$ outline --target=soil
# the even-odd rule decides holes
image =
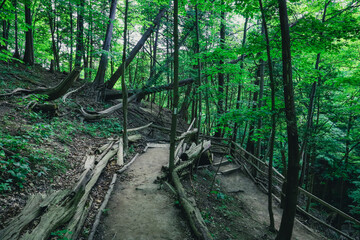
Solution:
[[[133,163],[127,171],[126,176],[117,181],[115,188],[107,208],[107,214],[104,218],[95,239],[111,240],[116,239],[138,240],[145,239],[171,239],[175,240],[192,239],[187,222],[181,217],[181,210],[175,207],[175,200],[170,197],[168,193],[161,189],[159,184],[153,183],[161,172],[161,167],[167,164],[169,155],[168,144],[161,148],[150,148]]]

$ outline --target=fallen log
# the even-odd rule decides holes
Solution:
[[[139,155],[138,153],[137,153],[132,160],[128,163],[122,168],[119,170],[118,171],[119,175],[120,174],[126,171],[129,166],[136,160]]]
[[[75,68],[64,80],[60,82],[57,86],[49,88],[39,88],[31,90],[27,89],[18,88],[11,92],[12,93],[2,94],[1,93],[0,98],[9,97],[18,95],[22,95],[37,94],[45,95],[49,96],[45,99],[48,101],[51,101],[56,99],[59,98],[65,94],[72,85],[78,78],[79,77],[82,70],[82,67],[78,67],[80,68]]]
[[[129,132],[138,131],[146,128],[152,125],[153,123],[152,122],[148,124],[140,127],[129,129],[127,130],[128,134]]]
[[[115,184],[117,178],[117,174],[114,174],[109,188],[102,204],[99,209],[97,214],[95,218],[95,220],[88,238],[88,240],[92,240],[93,239],[97,228],[100,222],[100,220],[102,213],[106,207],[109,200]]]
[[[176,141],[178,141],[188,138],[186,139],[190,139],[194,138],[194,137],[198,131],[198,129],[196,128],[192,130],[181,134],[180,136],[176,137]]]
[[[203,219],[199,210],[196,206],[195,201],[187,197],[179,176],[179,172],[185,168],[189,166],[193,165],[196,159],[195,154],[191,159],[186,162],[175,168],[171,175],[172,180],[176,190],[180,202],[190,223],[191,228],[198,239],[209,240],[213,239]],[[202,143],[197,146],[201,147],[200,153],[203,149],[202,146],[206,145]]]
[[[129,90],[128,95],[131,96],[135,94],[139,93],[143,96],[167,90],[169,90],[173,89],[173,83],[169,83],[171,84],[168,84],[157,86],[152,87],[146,86],[141,89],[135,89]],[[107,89],[105,92],[105,101],[113,100],[118,99],[122,99],[122,92],[120,91],[111,89]],[[193,78],[189,78],[181,81],[179,81],[179,87],[182,87],[193,83],[194,79]]]
[[[122,166],[124,163],[123,157],[124,159],[123,150],[123,139],[121,136],[119,140],[119,145],[117,155],[117,164],[118,166]]]

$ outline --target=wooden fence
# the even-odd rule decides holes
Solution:
[[[256,177],[258,174],[264,177],[263,179],[267,179],[268,173],[268,164],[247,151],[237,143],[231,141],[230,148],[234,157],[235,161],[242,169],[249,174],[253,181],[262,186],[265,191],[267,191],[267,189],[261,181]],[[323,200],[300,187],[298,188],[299,192],[298,199],[306,199],[309,201],[314,201],[328,209],[332,212],[337,213],[345,219],[350,221],[356,225],[360,225],[360,221],[342,211]],[[277,189],[277,191],[273,191],[273,195],[276,200],[280,201],[281,195],[281,188],[285,179],[285,178],[280,172],[273,168],[273,189]],[[334,227],[326,223],[322,220],[312,215],[306,211],[300,206],[298,204],[297,210],[304,215],[305,215],[317,222],[334,231],[348,239],[354,239],[345,233]],[[257,173],[255,177],[253,173]]]

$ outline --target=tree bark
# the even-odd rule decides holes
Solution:
[[[111,5],[110,11],[109,22],[107,28],[105,39],[103,46],[103,53],[102,53],[97,73],[94,81],[93,84],[96,88],[104,84],[104,78],[108,63],[108,57],[110,46],[112,36],[113,32],[113,28],[115,17],[116,12],[117,0],[112,0]]]
[[[123,148],[125,153],[127,152],[128,148],[127,124],[128,119],[127,115],[128,101],[128,94],[127,87],[125,81],[125,74],[122,74],[121,85],[122,85],[123,105],[123,144],[124,144]],[[128,0],[125,0],[125,14],[124,25],[125,23],[124,30],[124,42],[123,51],[122,62],[124,63],[126,60],[126,53],[127,39],[128,9]],[[123,69],[123,73],[125,73],[125,70],[126,66],[122,64]]]
[[[273,160],[274,145],[275,141],[276,127],[276,114],[275,109],[276,111],[275,98],[275,81],[273,75],[272,60],[270,50],[270,44],[268,30],[264,11],[262,3],[262,0],[259,0],[259,3],[261,11],[263,27],[266,41],[266,47],[267,53],[270,82],[271,94],[271,112],[272,110],[271,119],[271,125],[272,129],[270,138],[269,151],[269,156],[268,179],[268,207],[270,223],[269,227],[271,231],[275,232],[275,225],[272,207],[272,188]]]
[[[106,87],[111,90],[117,81],[123,74],[125,70],[130,64],[136,55],[146,42],[146,41],[154,30],[157,25],[159,24],[161,19],[167,10],[167,7],[165,7],[160,10],[153,23],[147,30],[143,35],[136,45],[129,54],[129,55],[126,59],[120,66],[106,83]]]
[[[218,95],[219,93],[217,108],[217,114],[218,114],[217,118],[219,119],[224,112],[224,74],[223,70],[224,66],[224,61],[221,59],[219,62],[218,84]],[[223,51],[224,50],[225,44],[225,14],[224,10],[221,10],[220,16],[221,14],[220,33],[220,47]],[[222,132],[220,126],[223,124],[219,123],[218,122],[214,137],[222,137]],[[221,5],[223,8],[224,4],[224,0],[221,0]]]
[[[20,55],[18,45],[18,15],[17,4],[17,0],[14,1],[15,15],[15,24],[14,22],[15,26],[15,51],[13,57],[17,59],[20,59]]]
[[[75,63],[75,67],[80,67],[81,65],[81,60],[83,55],[84,47],[83,39],[84,23],[84,7],[85,3],[84,0],[80,0],[79,6],[78,4],[77,7],[77,24],[76,43],[76,48]]]
[[[290,45],[290,38],[288,18],[286,0],[278,0],[282,41],[282,51],[283,73],[284,96],[285,106],[285,112],[287,124],[288,148],[288,164],[285,203],[279,232],[276,239],[279,240],[291,239],[293,228],[296,209],[298,190],[299,156],[299,148],[297,124],[292,76],[291,54]]]
[[[32,65],[34,65],[34,53],[33,34],[32,25],[31,6],[31,0],[25,0],[25,22],[27,27],[26,34],[25,50],[24,57],[23,61],[24,59],[25,64]]]
[[[172,120],[171,124],[170,141],[170,149],[169,164],[169,168],[170,176],[174,177],[173,173],[175,165],[175,142],[177,123],[178,105],[179,97],[178,88],[179,66],[179,48],[178,25],[178,0],[174,0],[174,27],[173,31],[174,41],[174,76],[173,103]]]

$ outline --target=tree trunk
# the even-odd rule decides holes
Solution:
[[[167,10],[166,6],[160,10],[153,23],[147,30],[143,35],[136,45],[132,50],[129,55],[126,59],[115,72],[111,77],[109,81],[107,82],[106,83],[106,87],[111,90],[117,81],[123,74],[125,70],[130,64],[136,55],[146,42],[146,41],[154,30],[157,25],[159,24],[161,19]]]
[[[269,227],[271,231],[275,232],[275,226],[273,213],[272,206],[272,188],[273,160],[274,147],[276,130],[276,114],[275,109],[276,111],[275,98],[275,81],[273,75],[272,61],[271,57],[270,48],[270,44],[267,26],[265,15],[263,7],[261,0],[259,0],[259,3],[261,11],[263,27],[266,41],[266,47],[267,53],[270,82],[271,94],[271,112],[272,110],[271,119],[271,125],[272,129],[270,138],[269,151],[269,155],[268,178],[268,208],[270,221],[270,225]]]
[[[84,7],[85,3],[84,0],[80,0],[80,4],[78,5],[77,6],[77,25],[76,44],[76,48],[75,63],[75,67],[80,67],[81,65],[81,60],[83,56],[84,46],[83,41],[84,21]]]
[[[31,6],[31,0],[25,0],[25,22],[27,27],[26,36],[25,48],[24,59],[25,64],[32,65],[34,65],[34,53],[33,34],[32,25]]]
[[[69,65],[69,69],[70,73],[72,71],[73,55],[73,13],[71,0],[69,0],[69,7],[70,23],[70,48]]]
[[[294,93],[292,77],[291,52],[290,47],[290,38],[288,18],[286,0],[278,0],[282,41],[282,51],[283,73],[284,96],[285,106],[285,112],[287,125],[288,147],[288,167],[287,174],[286,199],[279,232],[276,238],[278,240],[291,239],[293,228],[297,202],[298,189],[299,157],[299,148],[297,123],[294,99]]]
[[[123,74],[122,77],[121,81],[123,98],[123,143],[124,145],[123,149],[125,153],[128,151],[128,144],[127,127],[127,123],[128,119],[127,115],[128,115],[127,111],[128,105],[128,93],[125,81],[125,74]],[[126,60],[126,56],[127,36],[128,14],[128,0],[125,0],[125,7],[124,28],[124,42],[123,51],[122,62],[124,63]],[[123,68],[123,73],[125,73],[125,66],[126,65],[122,64]]]
[[[222,59],[219,61],[219,65],[218,82],[218,94],[219,94],[217,107],[217,114],[218,114],[217,118],[219,119],[224,112],[224,100],[223,102],[224,96],[224,75],[223,68],[224,62]],[[220,14],[221,15],[220,34],[220,48],[223,50],[225,46],[225,12],[222,10]],[[220,125],[223,125],[220,123],[218,123],[214,137],[221,137],[223,133],[221,130]],[[222,0],[221,2],[221,6],[224,6],[224,1]]]
[[[17,0],[14,1],[15,15],[15,51],[13,57],[17,59],[20,59],[20,55],[18,45],[18,15],[17,4]]]
[[[238,87],[237,96],[236,106],[236,110],[239,110],[240,106],[240,102],[241,92],[242,84],[240,83]],[[248,19],[250,18],[246,18],[245,21],[244,25],[244,29],[242,43],[242,47],[244,47],[246,42],[247,27]],[[238,125],[237,120],[234,125],[233,134],[232,136],[233,142],[236,142],[237,137]],[[241,63],[241,69],[243,69],[244,65],[245,64]],[[234,146],[233,147],[234,149]]]
[[[169,169],[170,175],[171,177],[174,170],[175,164],[175,141],[177,124],[177,120],[179,95],[178,91],[179,59],[179,48],[178,25],[178,0],[174,0],[174,28],[173,32],[174,40],[174,80],[173,99],[174,97],[173,103],[172,120],[171,124],[170,141],[170,148],[169,165]]]
[[[108,57],[110,46],[112,36],[113,32],[113,28],[115,17],[117,2],[117,0],[112,0],[111,4],[109,20],[106,33],[105,40],[103,46],[103,52],[101,56],[101,58],[98,69],[97,74],[93,83],[94,87],[98,87],[104,84],[104,79],[108,62]]]
[[[52,50],[55,64],[54,65],[56,70],[60,72],[60,68],[58,50],[56,45],[55,34],[55,12],[52,7],[52,2],[50,2],[50,5],[48,9],[47,10],[49,23],[51,35],[52,41]]]

